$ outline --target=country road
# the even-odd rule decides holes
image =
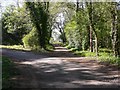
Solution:
[[[12,78],[11,80],[15,83],[14,88],[95,88],[93,87],[102,88],[116,88],[120,86],[120,81],[119,70],[116,68],[114,68],[106,66],[100,64],[95,60],[89,60],[85,57],[78,57],[78,56],[73,54],[66,49],[66,48],[58,46],[56,46],[54,51],[49,53],[45,53],[37,54],[30,52],[20,51],[4,49],[2,50],[2,54],[6,56],[10,57],[14,60],[16,64],[16,69],[17,67],[20,71],[20,75],[18,75]]]

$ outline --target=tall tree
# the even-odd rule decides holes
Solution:
[[[42,49],[43,47],[45,50],[46,47],[47,42],[48,44],[48,36],[51,36],[47,34],[49,34],[48,25],[49,27],[48,23],[49,24],[48,20],[49,18],[49,13],[48,15],[49,11],[48,10],[49,6],[49,2],[26,2],[26,5],[30,12],[31,17],[31,21],[32,21],[34,26],[36,27],[37,31],[39,34],[39,43]]]
[[[112,44],[113,48],[114,56],[118,56],[120,54],[119,49],[118,43],[119,45],[118,41],[119,43],[118,32],[119,34],[118,29],[118,23],[117,18],[118,20],[117,11],[117,3],[111,3],[112,8],[111,11],[111,15],[112,19],[111,24],[111,29],[112,35],[111,33],[112,40]]]
[[[95,51],[96,51],[96,56],[98,56],[98,36],[96,30],[95,30],[95,26],[94,26],[95,24],[94,24],[95,22],[94,22],[95,17],[94,17],[94,13],[93,12],[94,9],[93,9],[93,2],[88,2],[88,3],[86,3],[87,4],[87,8],[88,8],[89,20],[90,22],[89,22],[89,25],[90,25],[90,32],[91,32],[90,34],[92,33],[92,31],[94,32],[95,35]],[[92,40],[90,40],[90,44],[92,42]],[[91,44],[91,48],[92,48],[92,44]],[[91,30],[93,30],[91,31]],[[91,51],[92,51],[92,50]]]

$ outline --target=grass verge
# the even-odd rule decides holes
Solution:
[[[16,70],[15,65],[12,60],[4,56],[0,57],[2,58],[2,88],[4,89],[8,88],[12,88],[13,84],[11,80],[10,80],[13,76],[18,75],[18,70]]]
[[[23,45],[0,45],[0,48],[4,48],[11,49],[20,50],[31,51],[31,49],[25,48],[24,49]]]
[[[9,49],[23,51],[27,51],[40,52],[44,52],[53,51],[54,49],[53,45],[46,45],[46,50],[42,48],[43,49],[39,48],[35,48],[37,49],[31,48],[26,48],[22,45],[0,45],[0,48],[4,48]]]
[[[104,63],[104,62],[111,65],[115,65],[119,67],[120,67],[120,58],[118,57],[114,57],[112,51],[108,49],[103,48],[105,49],[102,48],[100,49],[99,50],[99,54],[98,59],[99,61]],[[96,53],[95,52],[83,51],[78,50],[78,49],[66,47],[69,49],[75,54],[80,56],[83,57],[96,57]]]

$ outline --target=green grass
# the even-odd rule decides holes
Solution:
[[[107,62],[107,63],[116,65],[120,67],[120,58],[118,58],[113,56],[107,55],[105,56],[104,54],[103,56],[99,56],[98,59],[102,62]]]
[[[95,57],[97,55],[93,52],[85,51],[75,51],[74,53],[80,56],[85,57]]]
[[[48,45],[50,44],[46,45],[46,50],[51,51],[55,50],[54,49],[54,47],[51,43],[51,45]]]
[[[3,57],[0,57],[1,58],[2,58],[2,88],[11,88],[13,84],[10,79],[14,76],[18,74],[18,70],[16,70],[15,65],[12,60],[8,58],[3,56]]]
[[[51,43],[53,44],[63,44],[63,43],[58,41],[54,41],[54,42]]]
[[[21,50],[30,51],[32,49],[26,48],[24,48],[23,45],[0,45],[0,48],[5,48],[10,49]]]
[[[100,48],[99,51],[100,52],[112,53],[112,50],[104,48]]]
[[[57,44],[61,46],[66,46],[66,44],[62,44],[64,43],[57,41],[52,42],[53,45],[56,44]]]
[[[113,56],[112,50],[107,49],[105,48],[101,48],[100,50],[99,48],[99,53],[98,60],[101,62],[108,62],[106,63],[116,65],[120,67],[120,58],[116,57]],[[75,54],[80,56],[83,57],[96,57],[96,53],[95,52],[83,51],[79,51],[78,49],[67,47],[69,49]]]
[[[102,62],[109,62],[107,63],[118,65],[120,68],[120,58],[118,57],[114,57],[113,54],[112,50],[103,48],[104,49],[100,49],[99,51],[99,55],[98,59]]]
[[[53,51],[54,49],[55,48],[51,45],[46,45],[46,50],[42,49],[41,48],[39,49],[34,49],[28,48],[24,48],[23,45],[0,45],[0,48],[3,48],[17,50],[27,51],[40,52],[46,52],[47,49],[49,51]]]

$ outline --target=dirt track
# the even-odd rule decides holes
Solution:
[[[63,47],[56,46],[56,48],[54,52],[49,53],[35,54],[31,52],[19,51],[3,49],[3,54],[8,56],[14,59],[15,63],[17,64],[16,66],[20,71],[21,74],[10,79],[15,83],[14,88],[92,88],[96,87],[99,88],[103,87],[107,88],[116,87],[120,86],[120,79],[119,72],[117,68],[108,67],[103,65],[97,64],[99,63],[95,60],[85,60],[89,58],[81,57],[79,57],[75,55],[74,55],[65,48]]]

